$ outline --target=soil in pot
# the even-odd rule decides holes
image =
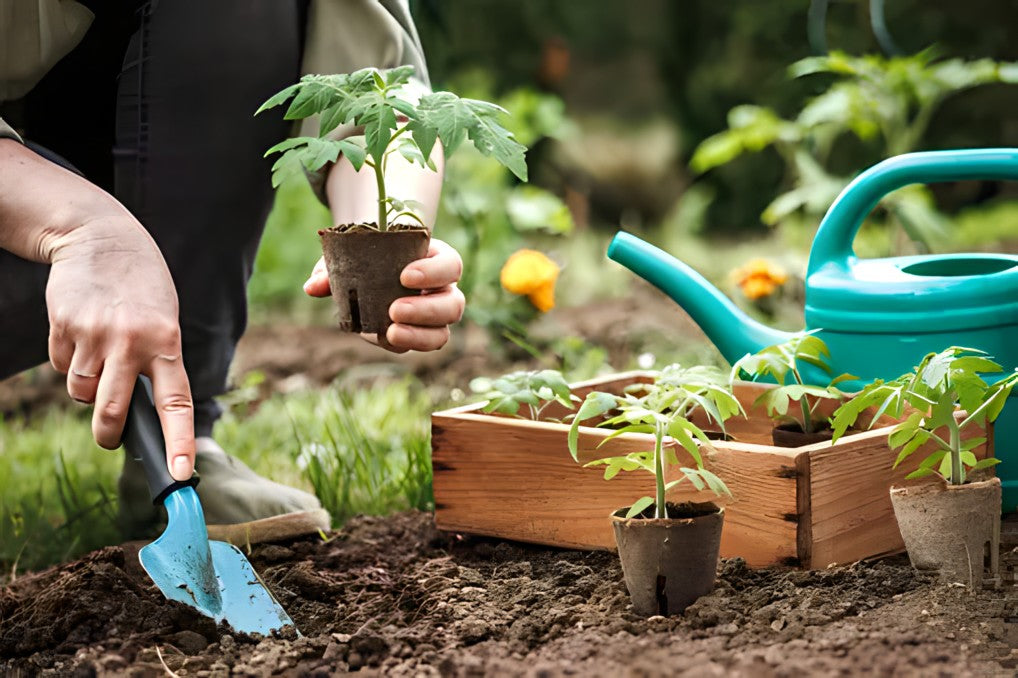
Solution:
[[[680,614],[692,603],[713,589],[718,560],[724,511],[712,503],[667,504],[668,519],[654,519],[652,506],[639,516],[629,519],[625,518],[628,508],[619,509],[611,517],[626,584],[636,613],[644,616]]]
[[[400,272],[411,262],[426,257],[430,242],[430,236],[427,230],[419,226],[391,225],[388,231],[382,232],[367,224],[339,225],[319,232],[333,297],[337,306],[339,328],[344,331],[384,334],[390,324],[389,307],[399,297],[418,295],[419,291],[406,288],[400,282]]]
[[[997,577],[1002,492],[999,478],[992,478],[985,481],[954,486],[941,481],[917,486],[892,488],[890,492],[894,512],[912,565],[918,570],[938,570],[942,577],[957,582],[967,582],[971,589],[981,584],[984,576]]]
[[[788,423],[777,426],[772,429],[772,441],[775,446],[789,448],[794,448],[831,440],[833,436],[833,431],[829,426],[821,430],[809,433],[803,432],[798,423]]]

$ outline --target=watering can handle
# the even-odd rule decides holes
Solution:
[[[921,152],[900,155],[886,160],[864,171],[845,188],[832,205],[820,225],[811,252],[808,270],[809,275],[828,264],[847,267],[854,257],[853,242],[862,222],[884,195],[910,184],[982,179],[1005,180],[1018,180],[1018,148],[998,148]]]
[[[151,392],[151,384],[147,377],[140,376],[136,382],[122,437],[126,452],[142,463],[153,502],[157,505],[162,505],[164,499],[171,493],[183,487],[195,487],[198,483],[197,475],[186,481],[177,481],[171,476],[167,467],[165,445],[161,426]]]

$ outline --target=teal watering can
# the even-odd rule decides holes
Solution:
[[[1018,256],[1009,254],[952,254],[860,259],[854,255],[853,240],[863,221],[885,194],[910,184],[965,180],[1018,180],[1018,150],[1004,148],[912,153],[891,158],[862,173],[840,193],[821,223],[812,246],[805,283],[805,324],[828,344],[834,374],[845,372],[861,377],[857,385],[879,378],[894,378],[911,370],[926,353],[957,345],[985,350],[1009,372],[1018,366]],[[729,362],[788,339],[792,334],[770,328],[750,318],[690,267],[661,250],[625,232],[619,232],[608,247],[608,257],[624,265],[669,295],[697,322]],[[995,424],[995,450],[1002,463],[996,467],[1004,488],[1004,508],[1008,513],[1018,506],[1018,397],[1011,398]]]

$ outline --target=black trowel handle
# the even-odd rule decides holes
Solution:
[[[152,398],[151,383],[147,377],[139,376],[134,389],[122,439],[126,452],[143,465],[153,502],[158,505],[172,492],[183,487],[195,487],[198,483],[197,475],[186,481],[177,481],[171,476],[167,467],[165,443],[159,417]]]

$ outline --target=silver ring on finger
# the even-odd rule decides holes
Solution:
[[[99,374],[88,374],[78,370],[72,368],[71,373],[75,376],[86,379],[93,379],[98,378]]]

